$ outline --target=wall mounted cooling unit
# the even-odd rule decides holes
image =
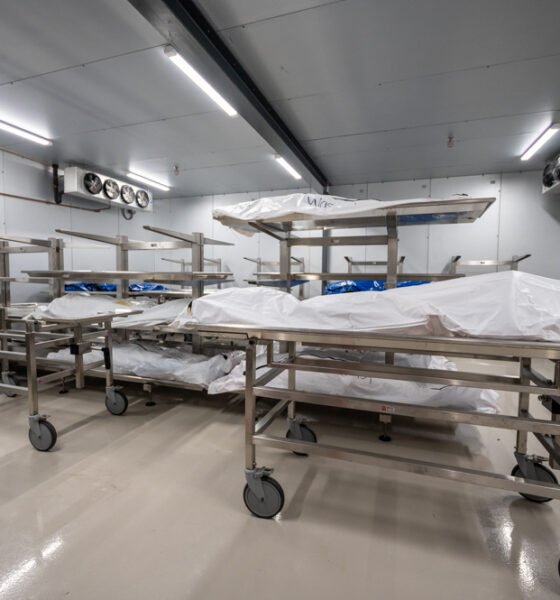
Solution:
[[[141,211],[153,211],[153,201],[151,193],[147,190],[113,178],[105,175],[77,167],[69,167],[64,170],[64,193],[82,198],[92,202],[123,208],[128,208]]]

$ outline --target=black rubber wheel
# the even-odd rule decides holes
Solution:
[[[317,437],[315,433],[311,428],[306,425],[302,423],[300,426],[301,431],[303,436],[302,441],[317,443]],[[300,438],[295,438],[291,430],[289,429],[286,434],[286,439],[298,439]],[[293,453],[298,456],[308,456],[306,453],[294,452]]]
[[[108,411],[112,414],[118,416],[123,415],[126,411],[128,407],[128,400],[125,394],[117,390],[114,392],[113,399],[106,395],[105,400],[105,404]]]
[[[282,510],[285,499],[283,490],[279,483],[274,479],[265,475],[262,479],[262,483],[264,491],[264,499],[261,501],[252,491],[246,483],[243,493],[243,499],[246,507],[255,517],[266,519],[270,519],[274,517]]]
[[[552,471],[546,467],[536,462],[534,466],[537,476],[537,481],[554,484],[558,484],[558,480]],[[551,502],[552,498],[522,493],[519,494],[531,502],[540,503]],[[511,475],[515,477],[524,478],[523,474],[518,464],[512,469]]]
[[[37,450],[42,452],[46,452],[52,449],[56,443],[57,439],[57,432],[54,426],[49,421],[39,421],[39,428],[40,432],[38,436],[34,430],[30,429],[28,434],[31,445]]]

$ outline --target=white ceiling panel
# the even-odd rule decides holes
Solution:
[[[426,78],[416,79],[359,90],[346,89],[336,94],[332,93],[296,98],[275,104],[291,125],[297,130],[304,141],[327,137],[335,137],[349,134],[398,129],[428,125],[451,124],[478,119],[501,118],[505,116],[530,114],[547,111],[553,114],[560,96],[560,80],[550,76],[558,62],[556,57],[527,62]]]
[[[224,2],[220,0],[205,0],[201,5],[207,15],[212,21],[216,28],[220,30],[237,26],[242,26],[247,24],[289,16],[320,6],[343,2],[347,0],[284,0],[280,2],[276,0],[240,0],[233,2]]]
[[[532,138],[558,115],[560,84],[553,75],[560,56],[560,39],[557,34],[560,6],[557,2],[528,3],[523,0],[504,0],[463,2],[399,0],[348,0],[311,7],[270,18],[252,18],[249,13],[235,12],[225,0],[213,0],[206,11],[223,28],[226,41],[316,162],[334,184],[396,177],[403,172],[403,155],[407,172],[424,178],[434,173],[473,173],[492,170],[537,169],[543,164],[542,153],[524,165],[517,158]],[[456,153],[446,154],[446,137],[452,132],[456,139]],[[560,146],[547,148],[548,155]]]
[[[0,0],[0,82],[7,82],[110,57],[163,43],[163,38],[137,12],[126,0],[59,0],[54,1],[36,0]]]
[[[43,133],[51,139],[63,138],[70,134],[92,131],[195,114],[211,113],[216,113],[224,123],[229,119],[210,101],[206,95],[179,73],[165,56],[161,48],[157,48],[47,75],[27,81],[0,87],[0,119]]]
[[[559,115],[560,83],[555,75],[560,54],[560,38],[557,34],[560,5],[550,0],[533,3],[522,0],[475,0],[461,3],[442,0],[253,0],[210,0],[198,3],[222,33],[223,38],[299,140],[333,184],[471,174],[542,166],[543,154],[524,164],[517,157],[536,133]],[[39,0],[0,1],[0,118],[54,139],[52,148],[42,148],[0,132],[0,145],[47,162],[87,164],[120,175],[129,167],[171,182],[174,196],[295,188],[297,183],[273,161],[273,151],[242,118],[228,118],[164,57],[161,46],[166,42],[126,0],[57,0],[56,4]],[[447,148],[447,135],[454,134],[455,147]],[[180,175],[173,176],[173,165],[179,165]]]
[[[348,0],[288,15],[281,18],[250,23],[228,31],[226,38],[245,66],[272,99],[361,88],[363,84],[380,83],[511,62],[560,53],[560,39],[556,31],[560,8],[555,0],[544,0],[534,3],[523,0],[474,0],[470,2],[450,2],[446,0]],[[231,3],[220,0],[222,7]],[[260,3],[253,0],[254,7]]]
[[[261,161],[217,167],[206,169],[183,170],[180,175],[171,182],[176,181],[174,191],[178,189],[188,189],[187,195],[203,195],[209,186],[209,179],[213,181],[212,188],[216,194],[228,194],[234,191],[239,192],[257,190],[276,190],[297,189],[300,184],[288,175],[272,159],[266,159]]]

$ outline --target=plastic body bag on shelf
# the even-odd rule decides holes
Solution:
[[[309,219],[359,217],[369,215],[373,212],[398,207],[434,203],[437,199],[431,198],[421,198],[392,201],[383,201],[374,199],[362,200],[355,200],[335,196],[315,194],[294,193],[289,195],[273,197],[265,197],[229,206],[220,207],[213,210],[213,218],[226,224],[241,233],[250,236],[258,232],[248,223],[260,220],[290,221],[308,217]],[[436,210],[434,214],[410,215],[401,218],[401,222],[420,223],[430,223],[440,220]],[[459,202],[465,198],[446,199],[447,202]],[[452,214],[455,218],[460,215],[460,206],[457,213]]]
[[[297,391],[354,397],[389,402],[400,402],[435,407],[450,407],[486,413],[496,413],[498,396],[495,391],[435,384],[422,384],[409,381],[382,379],[363,376],[318,373],[309,371],[297,373]],[[298,355],[324,359],[351,360],[361,362],[374,362],[383,363],[385,358],[383,353],[333,350],[316,351],[303,349]],[[399,366],[438,369],[450,371],[457,371],[456,365],[442,356],[395,354],[395,364]],[[209,395],[243,390],[245,385],[245,361],[239,364],[227,375],[212,382],[208,389]],[[284,389],[288,387],[288,372],[284,371],[267,386]],[[268,369],[264,366],[266,356],[257,361],[257,376],[263,375]]]
[[[371,291],[385,291],[386,287],[386,280],[353,280],[349,279],[347,280],[337,281],[329,283],[325,286],[325,294],[329,295],[354,292]],[[396,288],[408,287],[430,283],[429,281],[398,281]]]
[[[128,342],[113,345],[113,367],[116,373],[137,375],[145,378],[164,381],[173,381],[206,387],[214,380],[222,377],[231,371],[243,358],[243,353],[238,351],[217,354],[211,357],[192,353],[189,346],[169,347],[163,346],[155,342]],[[73,362],[74,358],[69,349],[64,349],[57,352],[48,354],[48,358],[59,360],[65,362]],[[104,357],[100,351],[95,350],[84,355],[84,360],[87,364],[100,360]]]
[[[184,311],[172,325],[179,327],[194,323],[221,324],[237,324],[261,327],[375,332],[410,335],[485,337],[515,340],[560,341],[560,281],[515,271],[486,274],[411,287],[387,290],[382,293],[370,292],[315,297],[301,301],[287,293],[268,288],[229,288],[193,301],[191,313]]]

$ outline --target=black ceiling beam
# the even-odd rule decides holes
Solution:
[[[209,81],[235,108],[238,112],[278,154],[284,157],[302,176],[312,188],[319,192],[325,192],[329,184],[328,180],[272,106],[258,87],[224,42],[207,18],[192,0],[128,0],[192,66],[205,76]]]

